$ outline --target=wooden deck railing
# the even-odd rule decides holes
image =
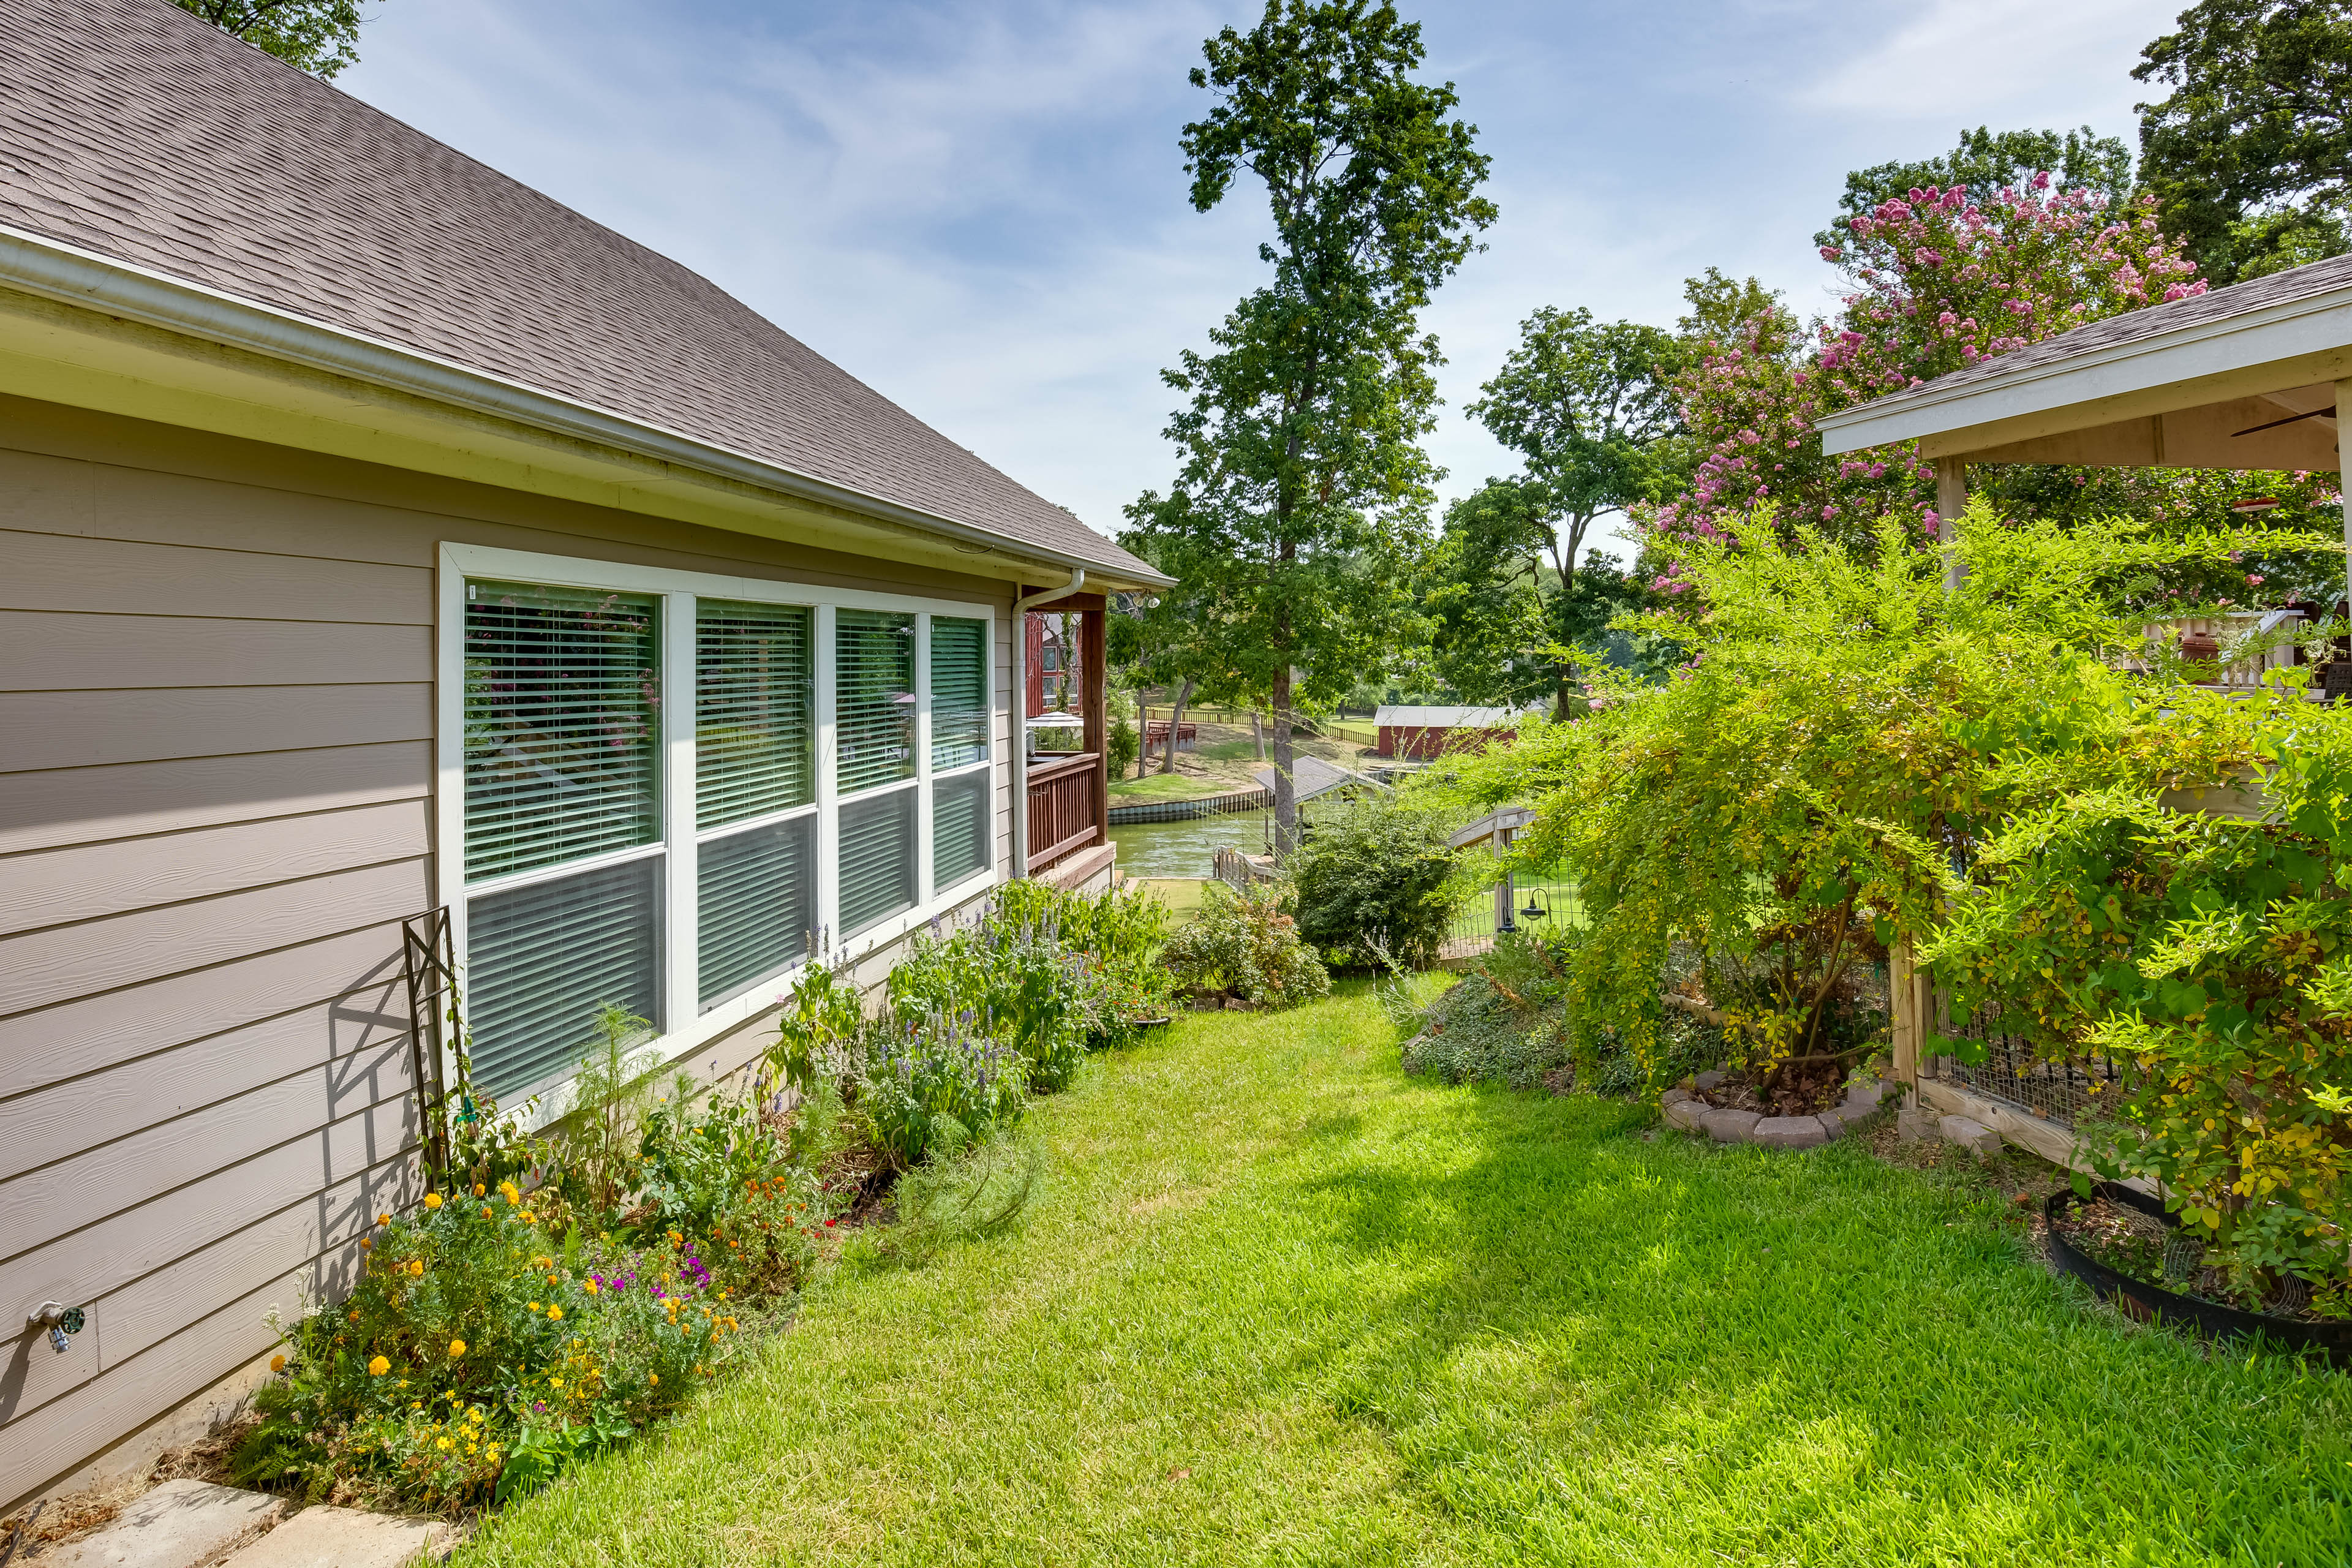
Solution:
[[[1099,752],[1083,752],[1032,761],[1027,776],[1028,871],[1037,871],[1067,853],[1097,842],[1104,829],[1097,811],[1097,776],[1103,763]]]

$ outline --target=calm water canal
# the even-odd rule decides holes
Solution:
[[[1264,852],[1267,811],[1258,810],[1178,821],[1114,826],[1109,832],[1118,847],[1118,868],[1128,875],[1144,878],[1209,878],[1214,850],[1217,847],[1235,847],[1254,855]]]

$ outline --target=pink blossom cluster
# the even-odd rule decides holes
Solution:
[[[1774,502],[1784,528],[1804,521],[1842,536],[1865,533],[1891,517],[1926,546],[1936,538],[1932,468],[1910,443],[1830,458],[1822,455],[1815,424],[1821,416],[1982,363],[2091,321],[2206,290],[2192,261],[2158,229],[2152,199],[2117,209],[2094,191],[2055,189],[2046,172],[1979,205],[1962,187],[1914,189],[1850,221],[1846,244],[1822,249],[1852,281],[1836,315],[1805,327],[1776,306],[1727,342],[1709,342],[1675,385],[1686,423],[1705,452],[1686,495],[1651,510],[1645,521],[1670,561],[1675,539],[1724,540],[1727,516]]]

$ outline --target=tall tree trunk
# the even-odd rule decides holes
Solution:
[[[1275,855],[1277,864],[1286,863],[1297,843],[1297,806],[1292,777],[1295,761],[1292,730],[1293,670],[1286,661],[1278,665],[1274,676],[1271,695],[1274,722]]]
[[[1150,761],[1149,744],[1149,706],[1143,690],[1139,688],[1136,693],[1138,710],[1138,745],[1136,764],[1138,780],[1147,776],[1150,770]]]
[[[1166,743],[1166,748],[1160,771],[1161,774],[1172,774],[1175,770],[1178,740],[1185,708],[1195,688],[1195,681],[1187,678],[1180,687],[1171,712]]]
[[[1263,713],[1254,709],[1251,714],[1255,761],[1262,763],[1266,759],[1266,744]]]

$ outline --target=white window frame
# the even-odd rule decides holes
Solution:
[[[882,593],[803,582],[689,572],[443,541],[439,547],[436,636],[435,900],[446,909],[461,975],[466,965],[468,898],[652,856],[667,858],[662,884],[660,994],[653,1049],[666,1061],[676,1058],[772,1009],[775,993],[802,965],[793,965],[702,1012],[698,996],[698,858],[700,843],[772,822],[816,816],[817,917],[833,950],[820,957],[860,960],[1008,878],[994,830],[1007,786],[1005,747],[996,735],[996,649],[1001,607],[993,603]],[[662,837],[658,842],[468,884],[465,876],[464,630],[467,579],[660,595]],[[700,599],[808,606],[814,616],[814,803],[703,831],[696,823],[696,609]],[[844,607],[916,616],[916,776],[859,795],[912,787],[917,793],[917,904],[845,942],[839,925],[837,758],[835,754],[834,612]],[[934,773],[930,748],[929,628],[933,615],[983,620],[987,755],[978,762]],[[986,769],[989,775],[989,866],[945,889],[934,888],[932,874],[932,781]],[[545,1116],[561,1113],[562,1078],[539,1087]]]
[[[997,859],[996,810],[1002,781],[995,776],[1002,749],[995,741],[994,617],[963,615],[951,611],[936,611],[919,617],[917,637],[918,682],[918,749],[923,800],[919,811],[920,902],[929,905],[943,894],[954,893],[951,902],[960,902],[994,883],[1003,869]],[[983,638],[983,756],[975,762],[939,770],[933,767],[930,637],[933,614],[987,622]],[[990,809],[986,826],[987,865],[943,887],[935,887],[934,784],[937,781],[958,779],[983,770],[991,773]]]

